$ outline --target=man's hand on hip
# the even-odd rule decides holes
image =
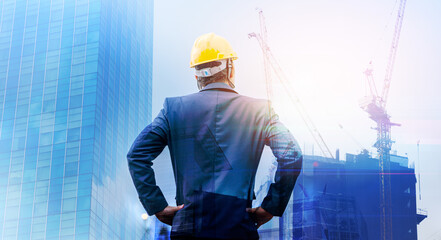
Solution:
[[[247,208],[246,210],[250,215],[252,219],[256,222],[256,227],[258,228],[262,225],[269,221],[273,218],[273,215],[262,208],[260,207],[256,207],[258,208]]]
[[[175,215],[177,211],[182,209],[184,206],[184,204],[181,205],[176,207],[172,206],[168,206],[163,210],[155,214],[155,215],[158,219],[160,221],[168,225],[172,225],[172,222]]]

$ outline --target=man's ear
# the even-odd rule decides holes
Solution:
[[[233,64],[232,65],[230,72],[230,79],[234,78],[235,72],[235,68]]]

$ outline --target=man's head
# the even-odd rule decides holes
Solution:
[[[208,84],[216,82],[223,82],[228,84],[234,89],[234,69],[233,60],[237,60],[237,56],[228,41],[224,38],[212,33],[205,34],[197,38],[192,48],[191,55],[190,67],[195,68],[195,76],[197,80],[198,88],[201,89]]]
[[[228,59],[224,59],[224,60],[209,62],[195,66],[195,71],[196,75],[195,75],[199,89],[201,89],[207,85],[211,83],[218,82],[222,82],[228,84],[234,89],[234,66],[232,60]]]

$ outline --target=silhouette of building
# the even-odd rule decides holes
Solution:
[[[259,229],[261,239],[299,239],[310,240],[315,239],[348,240],[380,239],[380,196],[379,164],[378,159],[372,158],[365,152],[358,155],[346,154],[346,161],[315,156],[304,156],[303,171],[299,178],[293,195],[283,217],[274,219]],[[415,185],[416,181],[414,169],[408,167],[408,157],[392,155],[391,160],[392,221],[394,239],[417,239],[417,226],[426,216],[417,213]],[[270,182],[267,182],[258,193],[258,200],[262,199]]]

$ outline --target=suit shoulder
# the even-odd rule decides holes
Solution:
[[[250,96],[240,95],[239,93],[239,96],[243,102],[244,101],[249,102],[255,104],[259,104],[266,105],[271,104],[271,101],[267,99],[258,98],[248,97]]]
[[[171,97],[166,97],[164,101],[166,103],[173,103],[183,101],[181,100],[191,98],[195,96],[196,96],[197,93],[193,93],[191,94],[186,95]]]

